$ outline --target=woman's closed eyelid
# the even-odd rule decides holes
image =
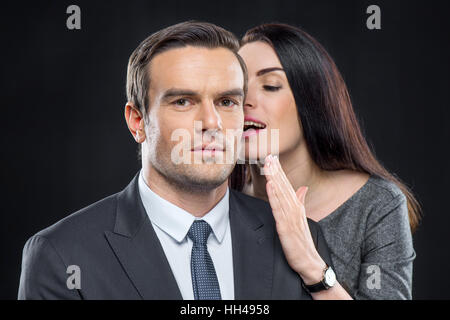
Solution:
[[[263,89],[267,91],[277,91],[283,87],[280,85],[263,85]]]
[[[261,79],[260,84],[261,85],[264,87],[280,87],[284,84],[283,83],[280,79],[276,78],[268,78],[264,79]]]

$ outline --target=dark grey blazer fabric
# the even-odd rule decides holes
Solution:
[[[142,203],[138,189],[138,174],[124,190],[74,213],[31,237],[26,243],[23,251],[22,270],[18,295],[19,299],[181,299],[182,297],[163,250]],[[235,299],[312,299],[301,286],[301,278],[289,267],[281,248],[270,206],[267,202],[248,196],[230,189],[230,219],[234,273]],[[310,230],[319,253],[328,265],[332,265],[327,245],[318,224],[308,219]],[[80,266],[80,289],[69,289],[66,283],[69,276],[66,269],[71,265]]]

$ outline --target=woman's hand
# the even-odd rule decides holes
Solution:
[[[323,277],[323,272],[326,266],[316,249],[311,235],[307,221],[305,207],[305,198],[308,187],[301,187],[295,192],[282,169],[277,156],[268,155],[265,160],[264,171],[267,181],[266,187],[267,193],[276,223],[277,232],[285,255],[290,267],[300,275],[306,285],[310,285],[320,282]]]

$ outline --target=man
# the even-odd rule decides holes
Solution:
[[[242,59],[237,55],[238,43],[232,34],[212,24],[193,22],[186,22],[162,30],[145,39],[131,55],[128,68],[125,116],[129,129],[137,143],[141,145],[142,169],[124,190],[89,206],[71,215],[30,238],[24,248],[19,294],[19,299],[311,299],[310,295],[302,288],[302,279],[289,267],[277,236],[270,206],[265,202],[228,189],[227,180],[233,169],[239,147],[238,143],[243,126],[243,103],[246,90],[246,70]],[[319,251],[328,265],[332,264],[317,224],[309,221],[312,236]],[[179,143],[180,130],[191,138]],[[226,129],[235,133],[224,138]]]

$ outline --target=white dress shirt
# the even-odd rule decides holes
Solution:
[[[208,251],[212,259],[217,276],[220,288],[221,296],[223,300],[234,300],[234,283],[232,249],[229,216],[229,192],[228,187],[225,195],[217,204],[214,208],[201,218],[197,218],[191,214],[161,197],[150,189],[143,178],[143,173],[141,169],[138,183],[139,191],[143,204],[164,251],[182,296],[184,300],[194,300],[191,272],[191,262],[192,240],[186,236],[194,220],[204,220],[211,226],[212,230],[207,242]]]

